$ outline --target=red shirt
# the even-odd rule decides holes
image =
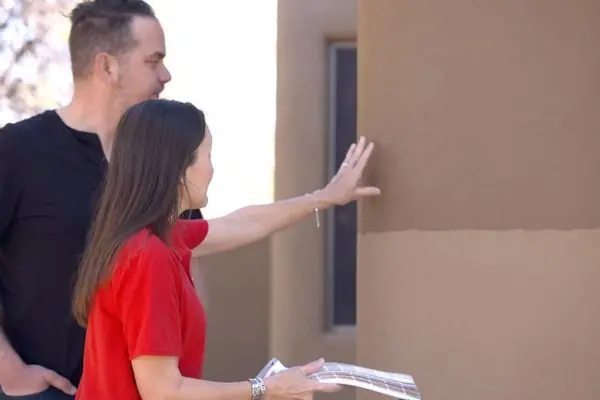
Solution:
[[[179,358],[179,370],[184,377],[200,378],[202,374],[206,327],[204,310],[195,291],[190,272],[191,250],[204,240],[208,232],[208,223],[204,220],[179,220],[171,232],[171,248],[146,229],[133,236],[123,247],[116,257],[115,269],[109,281],[98,290],[91,307],[85,341],[83,376],[75,399],[88,400],[141,400],[130,361],[140,356],[173,356]]]

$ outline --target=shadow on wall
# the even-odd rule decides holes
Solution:
[[[256,374],[269,359],[269,318],[270,240],[265,240],[237,250],[200,259],[201,273],[195,275],[195,280],[205,299],[207,319],[207,344],[204,367],[204,379],[219,381],[239,381],[248,379]]]

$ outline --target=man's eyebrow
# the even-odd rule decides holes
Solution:
[[[149,58],[154,59],[161,59],[165,58],[166,54],[160,51],[156,51],[156,52],[149,56]]]

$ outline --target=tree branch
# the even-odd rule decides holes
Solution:
[[[3,100],[2,108],[8,107],[12,113],[21,117],[25,117],[40,110],[44,100],[39,98],[38,93],[45,90],[38,90],[51,79],[48,74],[51,70],[48,66],[58,63],[68,68],[68,59],[66,49],[67,43],[61,44],[58,48],[49,41],[52,30],[57,28],[56,18],[62,15],[64,10],[74,4],[75,0],[58,0],[54,1],[32,0],[18,0],[14,2],[8,2],[0,0],[0,13],[7,18],[0,21],[0,58],[4,59],[8,58],[7,67],[0,74],[0,96]],[[38,64],[35,69],[31,70],[32,59],[29,55],[33,56],[33,60]],[[0,119],[0,126],[7,122]],[[69,23],[65,17],[64,23]],[[15,48],[16,43],[20,44]]]

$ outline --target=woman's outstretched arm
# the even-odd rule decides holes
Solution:
[[[213,219],[208,221],[209,228],[206,238],[193,252],[196,256],[214,253],[233,249],[259,240],[288,227],[315,213],[315,210],[324,210],[332,206],[345,204],[363,197],[380,195],[380,190],[375,187],[360,187],[360,181],[374,147],[372,143],[367,144],[365,139],[361,138],[358,143],[351,146],[339,170],[326,187],[311,194],[269,204],[246,207],[220,218]]]

